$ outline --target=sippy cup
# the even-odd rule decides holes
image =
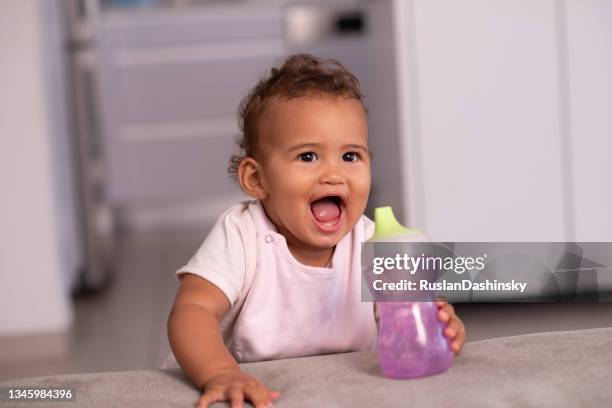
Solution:
[[[384,376],[390,378],[413,378],[427,376],[445,371],[452,365],[454,354],[450,347],[450,341],[443,335],[444,323],[438,320],[438,308],[434,301],[433,293],[426,293],[426,301],[408,301],[376,302],[379,317],[378,328],[377,348],[380,367]],[[398,223],[393,214],[391,207],[383,207],[375,209],[375,219],[376,231],[374,237],[369,241],[380,242],[417,242],[430,241],[427,237],[418,230],[407,228]]]

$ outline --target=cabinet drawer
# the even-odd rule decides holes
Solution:
[[[108,157],[109,187],[108,192],[111,200],[116,203],[138,202],[153,199],[166,199],[176,197],[187,197],[236,191],[238,188],[227,172],[230,155],[238,149],[234,142],[234,135],[227,134],[216,138],[175,140],[171,142],[160,140],[143,142],[135,140],[117,145]]]
[[[192,43],[203,43],[248,38],[278,38],[284,36],[283,11],[276,5],[266,5],[261,3],[256,6],[247,5],[205,6],[181,8],[163,7],[149,9],[115,10],[104,12],[101,16],[98,29],[98,37],[107,45],[114,48],[146,46],[181,45]]]
[[[210,59],[210,55],[205,48],[196,47],[166,50],[166,54],[172,54],[176,57],[186,57],[182,60],[164,60],[161,55],[147,54],[137,51],[123,56],[132,59],[125,63],[117,62],[118,51],[111,56],[111,64],[106,64],[100,73],[104,86],[102,90],[107,117],[111,122],[126,123],[169,120],[205,116],[218,116],[237,112],[240,101],[260,77],[264,75],[281,56],[283,46],[278,42],[266,43],[268,53],[251,57],[244,56],[248,47],[244,45],[234,46],[243,48],[245,52],[230,48],[224,48],[228,53],[243,54],[239,57],[231,57]],[[262,44],[250,44],[257,47]]]

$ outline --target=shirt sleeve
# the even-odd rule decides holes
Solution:
[[[255,238],[251,236],[253,232],[250,224],[252,220],[246,219],[251,216],[247,210],[247,206],[242,203],[232,207],[220,216],[207,237],[194,256],[190,259],[188,263],[176,272],[177,276],[188,273],[202,277],[217,286],[226,296],[232,307],[240,295],[244,284],[247,265],[247,249],[251,247],[247,241]]]

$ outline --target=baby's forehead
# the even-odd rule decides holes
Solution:
[[[299,143],[322,143],[367,144],[367,125],[364,108],[359,100],[335,95],[309,95],[304,97],[286,98],[277,98],[269,103],[258,121],[257,140],[258,147],[274,148]]]
[[[272,152],[287,153],[299,148],[311,148],[316,151],[321,150],[337,150],[359,148],[368,151],[368,131],[364,112],[359,101],[343,101],[342,109],[336,109],[332,106],[318,105],[313,110],[309,110],[309,103],[314,101],[302,100],[297,103],[293,100],[279,101],[274,110],[270,111],[263,119],[257,133],[257,150],[261,156]]]

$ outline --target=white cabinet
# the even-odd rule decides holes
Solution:
[[[610,214],[612,207],[612,191],[610,179],[612,175],[612,162],[610,158],[612,145],[612,0],[567,0],[566,5],[567,60],[568,66],[567,72],[569,87],[568,121],[571,150],[571,159],[573,198],[573,209],[575,216],[574,239],[578,241],[612,241],[612,218]]]
[[[234,140],[239,135],[237,108],[244,93],[285,53],[281,9],[277,7],[255,7],[244,5],[239,7],[194,7],[174,10],[166,9],[108,11],[101,14],[97,34],[101,125],[103,129],[109,199],[115,205],[147,202],[152,199],[184,198],[225,194],[237,194],[238,189],[226,172],[230,157],[237,149]]]
[[[227,173],[230,155],[238,150],[234,140],[239,136],[238,113],[240,101],[255,84],[290,53],[311,52],[322,57],[335,57],[357,72],[363,82],[367,81],[361,30],[340,29],[343,16],[357,14],[361,8],[357,1],[340,1],[302,6],[291,2],[206,4],[192,4],[188,7],[156,6],[137,8],[105,7],[100,13],[96,26],[98,114],[107,177],[105,187],[111,204],[118,207],[161,201],[209,199],[220,196],[234,198],[242,193]],[[322,30],[321,36],[307,41],[292,41],[286,33],[290,24],[287,14],[295,8],[329,16],[330,31]]]
[[[612,1],[500,0],[468,0],[459,2],[447,0],[378,1],[386,6],[393,21],[398,113],[400,172],[403,185],[401,206],[410,225],[424,229],[436,240],[479,241],[536,241],[603,240],[612,237],[612,221],[605,211],[612,206],[612,192],[606,185],[612,166],[607,158],[612,147],[612,76]]]

